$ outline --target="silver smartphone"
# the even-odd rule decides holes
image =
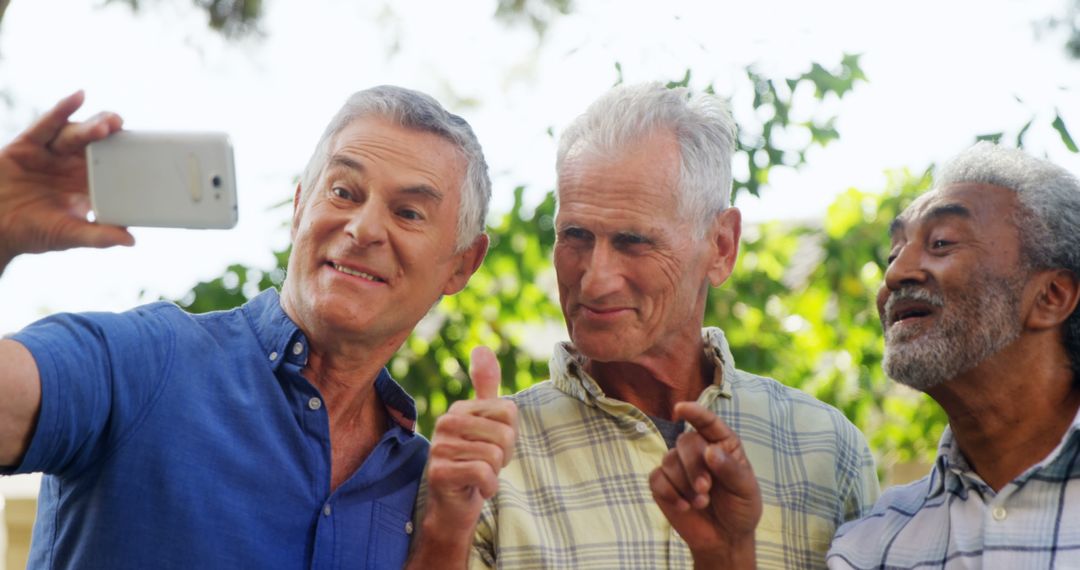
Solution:
[[[91,203],[96,221],[115,225],[212,229],[226,229],[235,226],[238,216],[235,176],[232,147],[227,134],[212,132],[160,132],[123,130],[88,145],[86,153]]]

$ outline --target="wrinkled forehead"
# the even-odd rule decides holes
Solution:
[[[946,218],[967,219],[982,225],[1012,224],[1018,205],[1018,200],[1015,192],[1005,187],[981,183],[963,182],[951,184],[935,189],[920,196],[895,219],[890,227],[890,235],[895,235],[897,231],[911,225],[927,223]]]

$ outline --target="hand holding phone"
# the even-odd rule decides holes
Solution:
[[[83,122],[71,122],[69,117],[83,104],[84,94],[78,91],[61,100],[8,144],[0,148],[0,274],[11,259],[22,254],[64,250],[76,247],[105,247],[134,244],[134,238],[122,227],[87,222],[86,216],[90,209],[85,160],[85,148],[90,142],[103,139],[121,128],[121,118],[114,113],[100,113]]]
[[[175,132],[119,131],[105,139],[91,143],[86,150],[87,166],[91,202],[96,221],[113,225],[214,229],[226,229],[235,226],[238,216],[232,146],[226,134],[210,132]]]

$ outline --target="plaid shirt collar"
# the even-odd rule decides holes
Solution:
[[[937,455],[927,488],[927,497],[932,498],[939,495],[948,489],[969,488],[977,488],[984,493],[995,494],[992,490],[972,468],[960,450],[953,434],[951,427],[947,425],[939,442]],[[1055,462],[1065,450],[1074,446],[1080,432],[1080,411],[1079,409],[1071,424],[1057,446],[1045,458],[1029,468],[1009,484],[1020,486],[1036,473]]]
[[[557,344],[549,364],[551,379],[555,387],[593,407],[607,408],[612,406],[621,408],[627,404],[613,400],[607,397],[598,383],[584,368],[586,358],[569,342],[562,342]],[[730,385],[724,378],[733,378],[736,372],[733,358],[726,337],[721,329],[714,327],[702,328],[702,349],[706,357],[712,360],[714,367],[714,381],[699,397],[698,402],[709,407],[718,398],[730,399],[732,397]]]

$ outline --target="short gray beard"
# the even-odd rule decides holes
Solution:
[[[974,294],[960,294],[946,305],[944,297],[921,288],[907,287],[893,293],[886,304],[885,315],[890,315],[895,303],[905,299],[924,301],[940,308],[937,326],[922,333],[922,337],[908,339],[894,329],[886,329],[883,368],[889,377],[916,390],[925,391],[972,369],[1018,338],[1022,328],[1017,314],[1023,283],[1022,279],[1002,279],[983,274],[973,278],[967,290]]]

